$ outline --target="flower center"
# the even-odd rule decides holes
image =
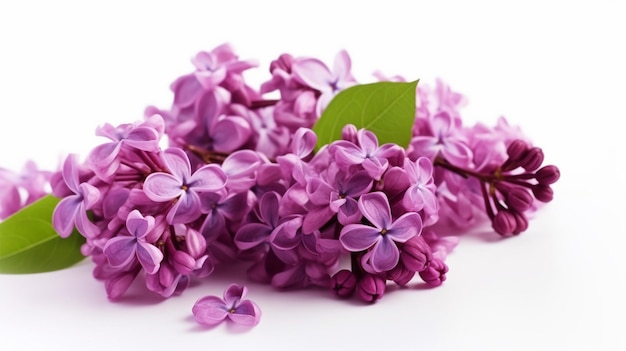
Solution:
[[[385,235],[386,234],[388,230],[385,228],[383,228],[380,233],[381,235]]]

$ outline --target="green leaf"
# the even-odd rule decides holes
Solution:
[[[395,143],[406,148],[410,142],[415,115],[416,103],[416,89],[418,81],[412,82],[380,82],[353,86],[338,93],[330,102],[312,129],[318,136],[317,149],[336,140],[341,139],[341,131],[346,124],[354,124],[358,129],[365,128],[373,132],[377,137],[380,145],[387,143]]]
[[[84,258],[80,251],[81,245],[86,241],[76,230],[67,238],[61,238],[54,229],[52,225],[52,214],[56,205],[61,200],[51,195],[48,195],[29,205],[0,223],[0,273],[17,274],[47,272],[66,268],[80,261]]]

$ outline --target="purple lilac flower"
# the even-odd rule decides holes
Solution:
[[[257,304],[248,299],[244,299],[247,293],[247,287],[235,284],[231,284],[225,290],[222,298],[215,296],[205,296],[196,301],[192,309],[192,312],[196,321],[203,325],[213,326],[218,324],[227,319],[237,324],[248,326],[254,326],[259,323],[261,316],[261,311]]]
[[[320,60],[313,58],[298,58],[294,60],[291,68],[295,78],[303,84],[320,92],[321,94],[318,98],[316,109],[317,116],[321,116],[321,113],[332,99],[339,91],[356,84],[356,81],[350,72],[351,66],[351,61],[347,52],[343,49],[335,57],[333,72]]]
[[[309,210],[304,220],[303,227],[304,232],[309,233],[320,228],[336,214],[338,222],[344,225],[358,222],[361,218],[356,199],[363,194],[367,193],[372,188],[372,179],[366,171],[359,171],[349,174],[339,169],[335,164],[331,164],[323,176],[316,178],[311,178],[306,186],[306,193],[310,201],[313,205]]]
[[[50,192],[50,184],[52,172],[39,169],[34,161],[30,160],[24,164],[20,174],[7,169],[0,168],[0,220],[6,218],[28,205],[41,198]]]
[[[75,226],[78,231],[85,237],[94,237],[99,233],[99,229],[88,217],[87,211],[94,207],[100,199],[100,190],[89,183],[79,181],[79,173],[78,156],[74,154],[70,154],[66,159],[63,165],[62,172],[62,176],[65,184],[73,194],[65,197],[57,204],[53,213],[53,219],[52,224],[61,237],[68,237],[72,232]]]
[[[226,176],[219,166],[212,164],[206,165],[192,173],[190,161],[184,151],[178,148],[168,148],[162,152],[161,156],[163,161],[170,173],[159,172],[153,173],[146,178],[143,190],[151,200],[158,202],[164,202],[176,199],[167,215],[167,220],[169,224],[180,223],[188,223],[198,218],[201,214],[200,201],[198,193],[203,192],[214,192],[223,188],[226,182]]]
[[[163,126],[163,121],[161,117],[157,115],[151,120],[143,123],[135,124],[124,124],[114,127],[107,123],[96,129],[96,135],[106,137],[112,140],[111,142],[102,144],[94,148],[89,154],[86,161],[99,176],[104,179],[108,178],[116,172],[120,164],[118,156],[124,146],[146,151],[150,151],[158,149],[158,144],[160,137],[158,129],[153,126],[156,123]]]
[[[128,216],[126,223],[126,228],[129,235],[122,235],[109,239],[103,249],[103,252],[108,259],[113,268],[122,268],[126,267],[136,258],[148,274],[153,274],[157,272],[159,268],[159,264],[163,258],[163,253],[155,246],[150,243],[146,242],[146,237],[153,229],[155,224],[154,217],[150,216],[143,216],[138,210],[134,210]]]
[[[390,164],[388,158],[396,158],[399,154],[403,155],[403,151],[397,144],[386,144],[379,147],[377,138],[374,133],[365,129],[360,129],[357,134],[358,144],[343,140],[334,142],[330,145],[329,150],[339,165],[347,168],[353,165],[361,165],[374,180],[380,180],[382,175]]]
[[[344,248],[352,252],[356,252],[371,249],[364,257],[364,261],[368,261],[375,272],[385,272],[396,266],[399,260],[400,253],[396,243],[403,243],[415,236],[420,234],[422,227],[421,217],[416,212],[407,212],[395,220],[392,219],[388,200],[386,195],[380,191],[361,195],[358,202],[359,208],[363,215],[373,226],[361,224],[350,224],[344,227],[341,231],[339,239]]]
[[[460,130],[459,120],[454,119],[449,113],[442,111],[424,120],[423,133],[413,136],[410,144],[411,148],[409,154],[417,156],[424,156],[434,161],[437,156],[443,156],[447,161],[460,166],[468,165],[471,158],[471,152]]]

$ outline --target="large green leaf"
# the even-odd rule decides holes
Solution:
[[[54,229],[51,222],[54,209],[56,205],[60,200],[52,195],[48,195],[17,212],[0,224],[0,273],[18,274],[54,271],[68,267],[80,261],[84,258],[80,251],[81,245],[86,241],[76,230],[67,238],[61,238]]]
[[[415,115],[416,101],[416,89],[418,81],[412,82],[380,82],[353,86],[338,93],[330,102],[313,128],[318,137],[317,148],[340,139],[342,128],[347,124],[354,124],[358,129],[365,128],[373,132],[377,137],[381,145],[385,143],[395,143],[406,148],[410,142]]]

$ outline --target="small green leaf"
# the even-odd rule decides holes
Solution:
[[[319,148],[341,138],[341,131],[346,124],[354,124],[358,129],[365,128],[371,131],[377,136],[380,145],[387,143],[395,143],[406,148],[410,142],[415,115],[416,101],[416,89],[418,81],[412,82],[380,82],[353,86],[338,93],[331,101],[322,114],[320,118],[313,127],[313,131],[317,134],[318,140],[316,147]]]
[[[48,195],[29,205],[0,223],[0,273],[17,274],[47,272],[66,268],[80,261],[84,258],[80,251],[81,245],[86,241],[76,230],[67,238],[61,238],[54,229],[52,225],[52,214],[56,205],[61,200],[51,195]]]

